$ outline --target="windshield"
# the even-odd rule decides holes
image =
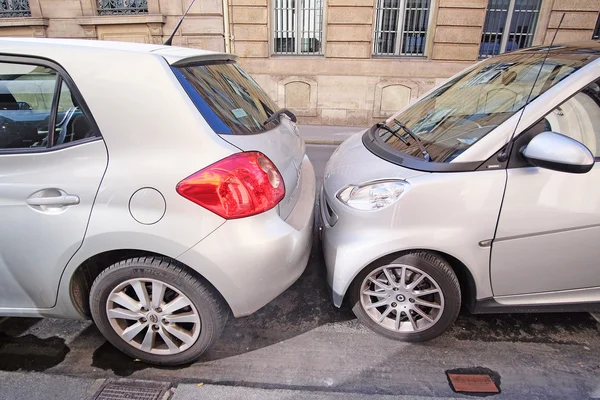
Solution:
[[[176,75],[198,108],[216,133],[225,134],[235,134],[239,135],[260,133],[272,128],[273,124],[265,124],[266,119],[280,109],[263,90],[246,72],[233,62],[210,63],[179,68],[175,68]]]
[[[590,57],[577,54],[550,54],[544,64],[545,52],[520,52],[495,57],[481,63],[461,74],[443,85],[411,106],[392,117],[378,129],[376,136],[388,146],[414,157],[420,157],[430,161],[448,163],[522,108],[528,100],[532,101],[551,87],[590,62]]]

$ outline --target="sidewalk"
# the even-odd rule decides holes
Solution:
[[[314,125],[298,125],[300,134],[307,144],[330,144],[337,145],[342,143],[346,139],[356,133],[366,130],[366,127],[357,127]]]
[[[73,377],[31,372],[27,373],[15,372],[0,372],[0,400],[20,400],[24,399],[47,400],[76,400],[133,399],[184,400],[325,400],[431,400],[431,397],[366,394],[346,392],[332,392],[307,388],[303,390],[277,389],[279,388],[268,389],[238,386],[231,386],[208,384],[197,383],[193,384],[180,384],[163,391],[158,398],[149,393],[158,386],[169,387],[169,383],[159,384],[150,382],[121,379],[110,380]],[[135,390],[130,391],[126,394],[109,388],[105,390],[106,385],[111,383],[126,387],[130,385],[137,385]],[[441,398],[437,400],[452,400],[456,398]]]

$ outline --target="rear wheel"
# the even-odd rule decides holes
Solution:
[[[115,347],[134,358],[153,364],[164,365],[175,365],[188,363],[194,361],[216,341],[221,334],[229,312],[220,297],[208,284],[189,274],[177,264],[162,258],[147,257],[130,259],[117,263],[101,273],[94,282],[90,295],[90,302],[93,319],[101,332]]]
[[[454,322],[460,310],[461,300],[460,286],[457,277],[446,261],[435,255],[425,252],[411,252],[396,258],[386,258],[368,267],[358,275],[350,289],[350,300],[355,314],[360,321],[375,332],[396,340],[419,342],[435,338],[449,328]]]

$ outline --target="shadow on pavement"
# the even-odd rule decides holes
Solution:
[[[237,319],[230,318],[222,338],[202,357],[200,361],[212,361],[245,353],[275,344],[295,337],[325,324],[347,321],[354,318],[352,312],[346,308],[338,309],[332,304],[327,285],[323,258],[319,244],[315,241],[307,268],[304,273],[295,284],[262,309],[247,317]]]
[[[347,308],[338,309],[334,307],[330,299],[326,279],[323,258],[319,244],[315,241],[306,270],[295,284],[262,309],[250,316],[238,319],[231,317],[220,340],[200,358],[199,363],[213,361],[242,354],[263,348],[295,337],[325,324],[347,321],[355,317]],[[118,376],[124,377],[148,368],[158,368],[132,359],[119,351],[108,342],[104,342],[92,355],[92,367],[112,372]],[[77,343],[100,340],[101,335],[93,324],[81,333],[72,346],[79,347]],[[159,368],[171,371],[173,368]],[[180,366],[174,369],[186,368]]]

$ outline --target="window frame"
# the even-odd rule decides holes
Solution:
[[[432,25],[434,16],[437,12],[436,6],[437,0],[429,0],[427,23],[427,27],[425,33],[424,45],[422,54],[403,54],[401,51],[404,43],[403,32],[406,15],[406,7],[408,0],[399,0],[399,5],[398,9],[399,15],[395,31],[397,38],[393,54],[378,54],[375,50],[377,35],[377,27],[382,25],[383,17],[383,10],[380,13],[379,2],[385,0],[375,0],[374,14],[372,27],[373,33],[372,37],[371,56],[374,58],[429,58],[429,53],[432,30]]]
[[[301,29],[303,14],[302,9],[300,5],[302,0],[287,0],[295,2],[295,13],[294,22],[295,26],[294,33],[294,52],[276,52],[275,48],[277,37],[277,31],[276,27],[277,17],[277,0],[272,0],[269,2],[270,6],[270,25],[269,29],[270,45],[270,49],[269,54],[272,56],[284,56],[321,57],[325,57],[326,35],[326,17],[327,19],[326,12],[327,8],[326,3],[327,0],[321,0],[321,16],[320,39],[320,51],[304,53],[300,51],[302,44],[302,40],[301,33],[304,31]]]
[[[498,54],[481,55],[481,45],[483,42],[483,35],[488,34],[485,30],[485,23],[486,23],[490,5],[490,0],[488,0],[488,4],[486,6],[486,13],[482,33],[482,37],[479,42],[478,58],[481,60],[505,53],[508,42],[509,36],[511,36],[510,29],[514,14],[516,3],[517,0],[509,0],[506,20],[503,29],[502,33],[498,32],[494,32],[495,36],[502,35],[502,39],[500,43],[500,48]],[[518,50],[530,47],[534,42],[537,29],[542,8],[543,0],[539,0],[539,3],[534,24],[532,26],[530,34],[526,35],[531,37],[531,43],[527,46],[517,49]],[[522,31],[519,35],[523,35]]]
[[[48,131],[48,145],[43,148],[24,148],[4,149],[0,148],[0,156],[5,155],[42,153],[56,151],[75,146],[100,140],[103,140],[101,132],[88,106],[72,78],[61,65],[49,59],[39,57],[24,55],[13,55],[0,53],[0,64],[22,64],[40,66],[50,68],[56,72],[57,78],[52,101],[52,108],[50,111]],[[82,111],[89,121],[91,128],[95,131],[95,135],[89,138],[84,139],[55,146],[51,143],[53,140],[53,131],[56,120],[58,105],[62,82],[65,82],[70,90],[72,95],[78,103]]]

